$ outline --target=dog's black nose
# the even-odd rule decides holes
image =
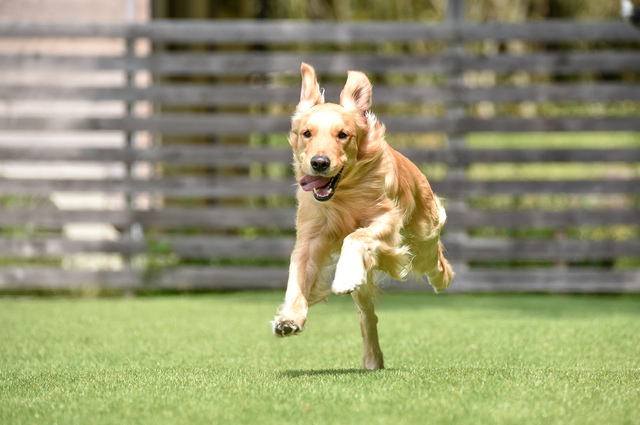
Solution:
[[[323,172],[329,168],[331,164],[331,163],[330,159],[326,156],[314,156],[313,158],[312,156],[310,163],[313,170],[317,172]]]

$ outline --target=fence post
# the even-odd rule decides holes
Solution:
[[[128,213],[129,221],[128,225],[123,231],[125,241],[129,243],[130,248],[125,250],[122,255],[125,268],[130,269],[133,265],[133,254],[132,249],[134,241],[138,241],[143,239],[143,233],[141,224],[135,221],[135,212],[137,208],[136,194],[133,189],[133,183],[137,175],[135,161],[127,157],[125,164],[125,180],[128,184],[128,188],[125,194],[125,208]],[[124,149],[131,153],[136,147],[136,131],[124,129]],[[136,55],[136,39],[132,37],[127,37],[125,41],[126,48],[125,57],[128,62],[132,62]],[[125,71],[125,86],[128,91],[134,90],[136,85],[136,73],[133,68],[127,67]],[[136,112],[136,102],[127,100],[125,103],[125,118],[128,120],[135,118]],[[127,297],[133,295],[133,291],[129,290],[125,294]]]
[[[446,86],[452,93],[453,100],[448,106],[445,117],[451,125],[448,134],[448,149],[453,153],[452,158],[458,158],[455,153],[465,149],[465,129],[461,127],[460,122],[466,115],[465,103],[458,97],[464,85],[464,71],[461,67],[461,59],[464,54],[464,45],[460,35],[460,29],[464,23],[465,17],[465,0],[448,0],[448,6],[445,20],[453,29],[453,36],[449,46],[447,52],[454,60],[455,65],[453,70],[447,77]],[[467,165],[463,163],[452,163],[449,167],[446,178],[461,183],[466,181],[466,172]],[[451,196],[448,200],[448,210],[464,211],[468,209],[465,194]],[[454,239],[462,246],[466,246],[467,232],[460,226],[460,230],[448,232],[448,239]],[[452,264],[454,271],[463,271],[467,269],[467,264],[461,260]]]

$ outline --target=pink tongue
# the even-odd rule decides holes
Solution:
[[[309,191],[323,187],[327,185],[331,179],[326,177],[318,176],[313,176],[305,174],[300,178],[299,183],[301,187],[304,191]]]

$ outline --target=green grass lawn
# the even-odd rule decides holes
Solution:
[[[360,334],[352,299],[332,297],[329,304],[312,307],[306,331],[300,336],[281,340],[271,336],[270,323],[283,293],[242,293],[125,299],[0,299],[0,423],[5,424],[216,424],[302,424],[502,424],[639,424],[640,418],[640,297],[609,297],[522,295],[475,295],[385,294],[378,303],[381,345],[385,356],[386,371],[360,372]]]

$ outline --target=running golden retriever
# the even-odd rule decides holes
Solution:
[[[302,81],[301,98],[293,115],[289,141],[293,149],[294,167],[298,180],[297,240],[291,256],[289,276],[285,299],[273,323],[273,333],[280,337],[297,334],[304,329],[309,306],[327,298],[330,293],[351,294],[358,307],[363,341],[363,369],[383,369],[383,356],[378,343],[377,322],[373,302],[375,291],[374,271],[381,271],[396,279],[402,279],[410,272],[426,276],[436,292],[446,290],[453,276],[451,266],[444,257],[439,237],[447,216],[425,177],[416,166],[385,142],[385,128],[370,111],[372,84],[362,72],[349,71],[347,82],[340,96],[340,104],[325,103],[312,66],[303,63],[301,67]],[[333,262],[335,269],[330,289],[325,271]]]

